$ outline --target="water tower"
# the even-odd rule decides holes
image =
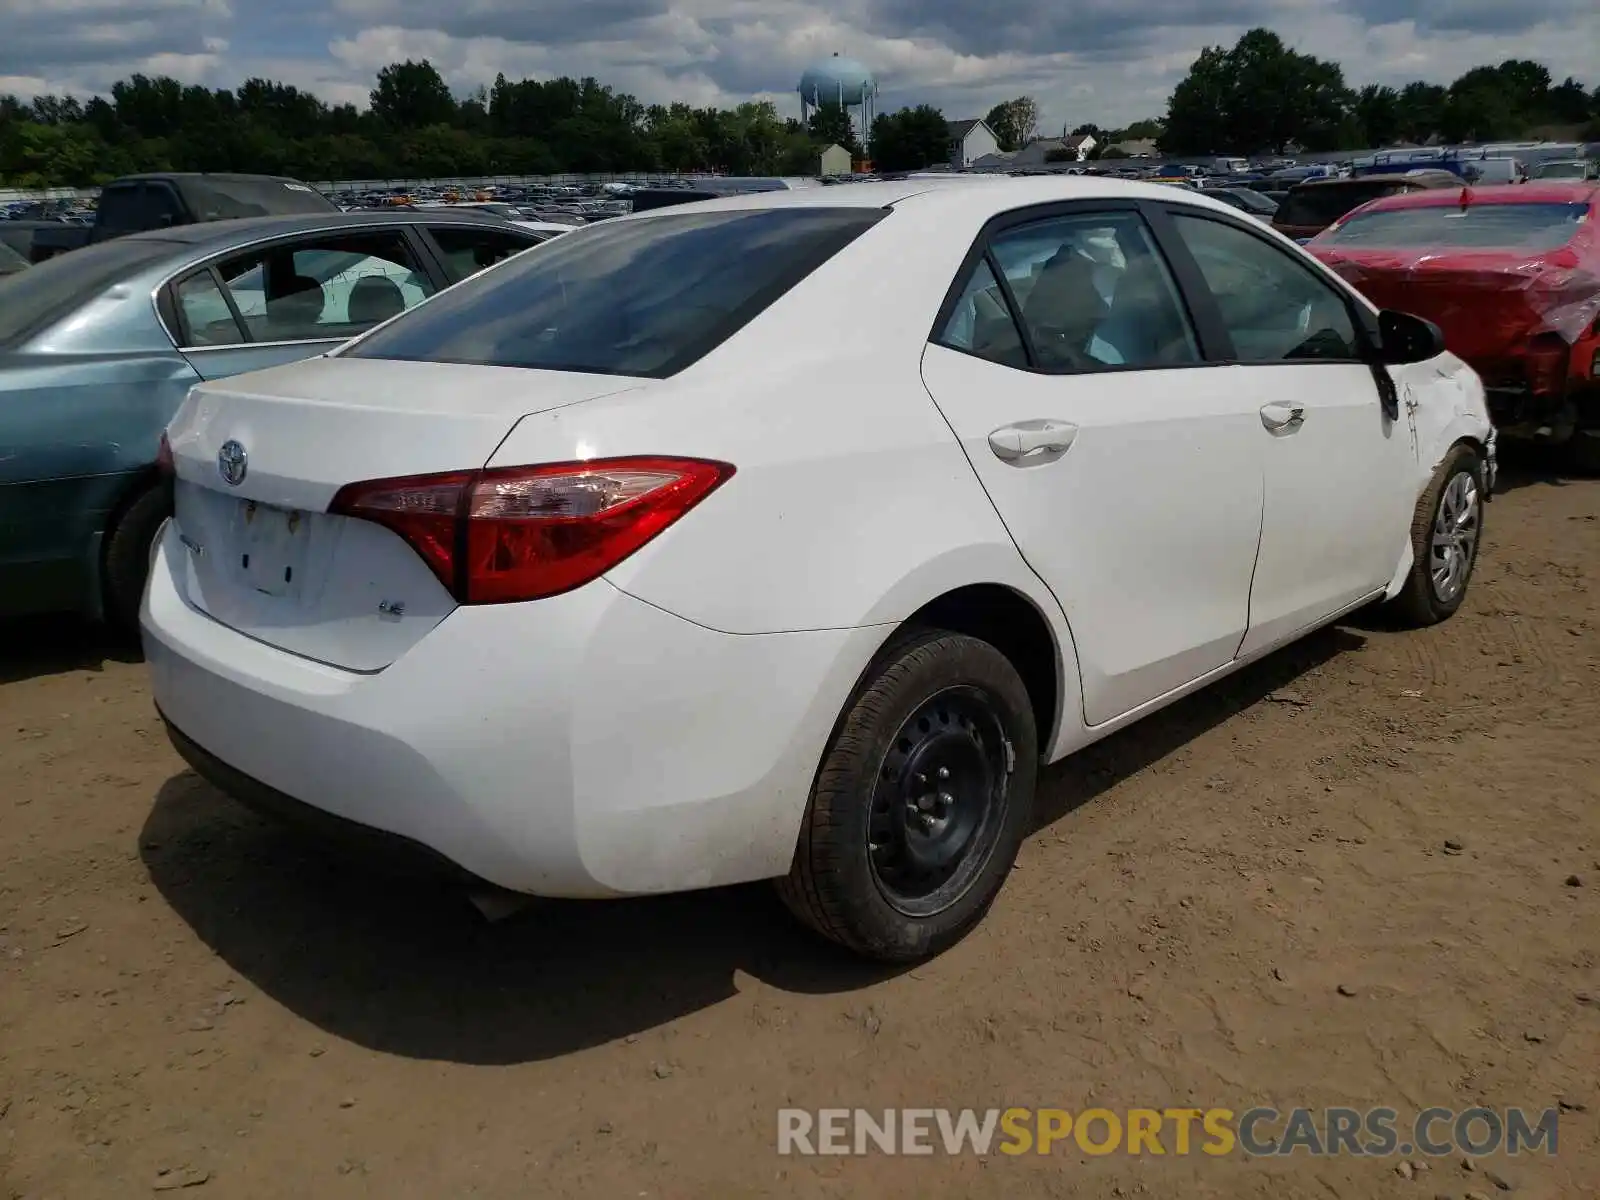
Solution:
[[[855,123],[862,141],[868,137],[876,110],[878,85],[870,70],[858,61],[834,53],[831,57],[814,64],[804,71],[798,86],[802,104],[802,122],[808,122],[813,112],[821,107],[833,105],[844,108]]]

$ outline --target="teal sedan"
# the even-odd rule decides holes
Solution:
[[[447,211],[294,215],[189,225],[102,242],[0,278],[0,616],[71,609],[134,630],[152,539],[171,509],[170,492],[157,463],[162,431],[192,385],[320,354],[481,269],[546,239],[497,216]]]

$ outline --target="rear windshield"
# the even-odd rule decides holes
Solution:
[[[1325,227],[1359,206],[1371,200],[1405,190],[1405,185],[1396,181],[1361,180],[1346,183],[1309,185],[1292,188],[1275,215],[1276,222],[1283,225]]]
[[[0,276],[12,274],[29,267],[29,260],[21,255],[4,242],[0,240]]]
[[[123,239],[105,242],[58,255],[0,282],[0,346],[14,346],[26,337],[66,316],[77,305],[149,264],[173,253],[173,245],[164,241]]]
[[[490,365],[665,378],[703,357],[886,214],[882,209],[812,207],[679,213],[593,225],[553,240],[536,253],[517,257],[451,290],[351,346],[345,356]]]
[[[1557,248],[1568,242],[1589,213],[1587,204],[1565,203],[1481,204],[1464,209],[1451,205],[1374,211],[1358,215],[1337,229],[1325,233],[1320,244],[1365,247],[1430,247],[1472,249],[1513,249],[1540,252]]]

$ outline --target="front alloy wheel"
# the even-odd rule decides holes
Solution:
[[[1418,627],[1434,624],[1453,615],[1463,602],[1481,544],[1485,494],[1485,463],[1478,450],[1469,443],[1459,443],[1450,450],[1416,505],[1412,526],[1413,565],[1404,585],[1392,602],[1393,611],[1406,623]]]
[[[1450,477],[1443,490],[1432,531],[1429,564],[1431,584],[1435,596],[1443,605],[1455,601],[1464,590],[1476,553],[1480,524],[1480,496],[1477,475],[1464,465]]]

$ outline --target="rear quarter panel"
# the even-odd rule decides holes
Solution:
[[[13,612],[58,608],[92,595],[97,536],[129,490],[147,478],[154,465],[161,431],[197,377],[176,353],[128,356],[42,355],[0,359],[0,571],[4,571],[3,606]]]
[[[732,635],[880,626],[886,638],[894,626],[943,593],[969,584],[996,583],[1023,595],[1045,617],[1062,652],[1065,696],[1077,696],[1077,670],[1064,617],[1052,595],[1026,565],[920,378],[919,361],[941,301],[978,229],[923,228],[912,205],[894,214],[857,243],[775,304],[762,317],[689,370],[633,391],[522,418],[488,463],[497,466],[640,454],[693,456],[733,463],[737,473],[684,518],[606,575],[618,589],[691,621]]]

